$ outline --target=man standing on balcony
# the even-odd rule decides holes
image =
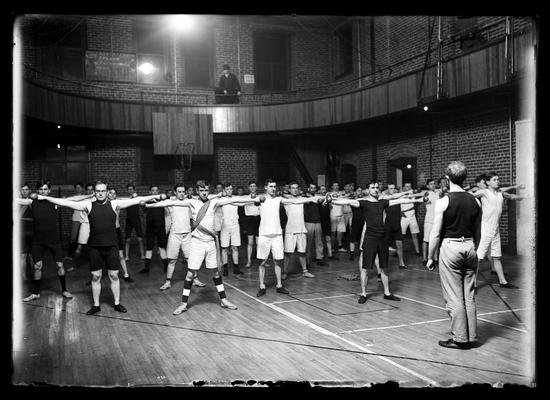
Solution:
[[[239,104],[239,97],[238,97],[241,93],[241,87],[239,82],[237,78],[234,74],[230,72],[230,68],[228,64],[223,64],[223,73],[220,78],[217,93],[221,96],[216,96],[218,104]]]

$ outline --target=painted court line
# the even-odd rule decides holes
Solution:
[[[501,326],[509,329],[514,330],[525,333],[528,333],[528,331],[523,329],[513,327],[495,322],[493,321],[478,317],[479,320],[489,323]],[[418,300],[403,296],[400,293],[399,297],[400,297],[407,300],[421,304],[446,311],[447,310],[443,307],[435,305]]]
[[[347,294],[343,295],[332,296],[322,297],[313,298],[299,299],[295,299],[283,301],[277,301],[269,303],[270,304],[277,304],[293,302],[302,301],[321,300],[335,298],[353,296],[357,296],[354,294]]]
[[[225,285],[262,304],[288,317],[297,322],[305,325],[316,331],[325,335],[333,337],[356,348],[357,348],[364,352],[371,354],[380,359],[420,379],[433,386],[437,386],[437,382],[419,373],[397,363],[386,357],[378,355],[374,352],[363,346],[355,343],[354,342],[340,336],[304,319],[273,304],[267,303],[259,299],[228,283],[225,283]]]

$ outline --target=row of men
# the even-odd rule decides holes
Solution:
[[[361,199],[365,194],[374,198],[379,198],[379,183],[375,188],[377,193],[363,193],[359,187],[350,197],[345,191],[341,193],[336,190],[337,186],[333,184],[333,191],[330,196],[318,196],[315,184],[311,184],[308,189],[308,197],[299,198],[299,186],[294,182],[290,187],[290,193],[286,196],[281,197],[282,203],[288,211],[290,224],[278,224],[282,234],[284,227],[284,242],[280,247],[277,243],[273,248],[273,257],[275,261],[275,271],[277,278],[277,291],[284,293],[289,293],[282,285],[281,280],[284,280],[286,274],[279,269],[278,261],[283,259],[283,249],[285,254],[285,265],[289,265],[290,257],[295,250],[299,253],[300,263],[303,269],[303,275],[307,277],[315,277],[307,270],[306,255],[307,243],[313,244],[315,241],[317,252],[317,261],[322,263],[322,242],[321,237],[322,227],[320,221],[306,223],[306,214],[316,214],[319,218],[323,209],[330,209],[330,213],[337,207],[342,207],[350,204],[341,204],[331,200],[341,198],[352,198]],[[170,233],[168,237],[168,246],[162,247],[165,228],[159,223],[151,233],[156,236],[161,252],[161,257],[165,263],[166,281],[161,287],[161,291],[168,289],[179,253],[181,249],[185,258],[189,258],[191,253],[190,246],[192,226],[191,216],[196,217],[198,206],[192,202],[186,202],[190,196],[183,185],[175,185],[175,198],[161,202],[157,202],[158,199],[167,196],[158,194],[156,187],[151,188],[151,196],[139,197],[139,203],[149,209],[156,209],[165,208],[170,210]],[[251,183],[251,193],[247,196],[232,196],[232,185],[226,184],[222,195],[228,197],[224,200],[233,198],[235,204],[229,203],[214,207],[215,211],[213,216],[211,233],[215,244],[220,240],[222,249],[221,256],[223,263],[224,276],[227,274],[227,250],[231,245],[235,268],[233,272],[238,271],[238,248],[240,241],[238,206],[248,208],[253,210],[245,213],[244,218],[248,217],[247,232],[253,232],[256,221],[259,229],[261,223],[260,210],[265,208],[253,203],[257,197],[255,183]],[[390,211],[400,204],[414,203],[414,201],[425,201],[428,205],[433,203],[438,195],[434,187],[435,181],[431,179],[428,183],[428,191],[417,195],[412,195],[412,190],[408,190],[399,194],[395,193],[395,185],[389,184],[387,193],[382,196],[388,199],[397,199],[406,195],[414,199],[405,199],[398,203],[394,202],[391,207],[382,209],[381,217],[384,228],[384,234],[385,240],[395,240],[397,251],[400,256],[400,267],[407,268],[402,261],[402,247],[398,232],[402,231],[391,222],[397,220],[391,215],[400,215],[401,210],[396,213]],[[135,193],[131,193],[132,199],[119,200],[115,213],[115,226],[117,230],[118,253],[119,261],[125,274],[125,279],[129,279],[124,256],[124,246],[121,236],[118,214],[121,209],[138,206]],[[350,240],[350,248],[357,242],[363,243],[363,239],[358,237],[364,236],[365,232],[369,232],[368,223],[365,230],[365,217],[360,213],[353,212],[353,218],[351,219],[352,233]],[[33,293],[24,300],[28,301],[39,298],[39,284],[42,265],[42,254],[33,247],[34,258],[39,261],[35,262],[35,276]],[[257,296],[265,295],[265,262],[269,253],[263,257],[266,248],[258,243],[257,258],[261,260],[260,267],[260,288]],[[384,258],[381,266],[377,265],[380,277],[384,286],[384,296],[391,300],[399,300],[389,292],[387,276],[384,271],[388,260]],[[70,297],[70,293],[66,289],[62,262],[58,261],[58,272],[62,285],[63,296]],[[94,307],[99,307],[95,298],[99,299],[100,282],[92,278],[92,289],[94,296]],[[425,221],[425,244],[429,237],[431,214],[430,210],[434,206],[427,206],[427,217]],[[221,230],[223,234],[217,235],[215,227],[216,215],[221,210],[223,225]],[[361,268],[362,274],[362,294],[358,302],[364,303],[366,299],[366,276],[363,276],[363,268]],[[106,187],[105,201],[116,201],[116,191],[111,188],[108,192]],[[92,198],[97,201],[99,193],[97,189],[94,193],[81,196],[78,200],[83,201]],[[91,205],[87,210],[70,203],[64,204],[82,213],[90,214]],[[119,289],[112,286],[115,297],[115,308],[123,308],[119,303]],[[152,248],[148,248],[145,261],[146,265],[144,272],[148,271],[151,258]],[[49,184],[45,183],[39,187],[39,193],[49,195]],[[197,286],[205,286],[196,277],[196,272],[194,272],[192,282]],[[340,225],[342,219],[331,218],[332,226]],[[265,231],[263,235],[250,235],[252,240],[265,236]],[[367,265],[373,265],[370,261],[371,253],[367,252]],[[477,196],[484,198],[482,190],[477,190]],[[216,269],[221,265],[217,256],[216,263]],[[276,215],[280,222],[280,206]],[[99,280],[101,276],[101,266],[96,264],[93,268],[100,267]],[[161,214],[157,220],[164,220],[165,215]],[[479,188],[486,183],[479,180]],[[510,284],[501,282],[501,286],[505,286]],[[200,198],[201,188],[197,186]],[[358,205],[354,205],[353,210],[358,209]],[[273,193],[276,194],[276,185],[273,189]],[[155,203],[144,204],[149,200]],[[74,202],[75,198],[65,200]],[[267,185],[265,193],[269,193]],[[293,200],[290,204],[286,199]],[[53,256],[58,259],[58,253]],[[364,263],[360,260],[360,267]],[[192,215],[188,214],[191,208]],[[32,205],[27,202],[25,206]],[[38,228],[39,238],[41,232]],[[496,177],[497,184],[498,188],[498,177]],[[162,258],[164,249],[165,257]],[[279,233],[267,233],[270,235]],[[318,204],[323,202],[324,206]],[[386,215],[384,224],[384,213]],[[416,249],[418,254],[418,248],[416,244]],[[151,243],[148,236],[148,243]],[[417,198],[422,195],[422,199]],[[367,212],[362,210],[363,214]],[[308,241],[308,232],[310,237]],[[50,237],[59,237],[54,235]],[[500,272],[502,268],[500,264]]]

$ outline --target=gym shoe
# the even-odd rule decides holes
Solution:
[[[408,266],[406,265],[401,265],[400,264],[399,269],[408,269]]]
[[[514,289],[518,289],[519,287],[515,285],[508,282],[508,283],[498,285],[502,288]]]
[[[360,304],[364,304],[367,300],[366,296],[361,295],[359,299],[358,298],[358,303]]]
[[[187,311],[187,305],[188,304],[184,303],[179,306],[173,311],[173,315],[178,315],[182,313]]]
[[[249,263],[247,263],[247,265],[246,263],[244,267],[247,268],[251,268],[251,264]]]
[[[122,278],[125,280],[123,281],[130,282],[134,282],[134,279],[129,276]]]
[[[222,308],[228,308],[226,309],[236,310],[237,308],[237,306],[236,306],[230,302],[229,302],[226,298],[221,300],[221,304],[220,304]]]
[[[256,297],[261,297],[265,295],[266,293],[266,289],[264,288],[260,288],[256,295]]]
[[[307,271],[304,272],[302,274],[303,277],[313,278],[316,276]]]
[[[163,291],[170,288],[171,287],[171,283],[168,281],[166,281],[160,288],[159,290]]]
[[[195,277],[193,280],[193,281],[192,285],[198,287],[205,287],[206,285],[197,278]]]
[[[338,252],[344,252],[344,253],[348,251],[343,247],[340,247],[338,250]]]
[[[95,306],[95,305],[91,307],[90,310],[88,310],[86,314],[88,315],[92,315],[102,310],[101,309],[99,306]]]
[[[400,301],[401,299],[398,297],[392,294],[388,295],[384,295],[384,299],[396,301]]]
[[[290,293],[287,289],[282,286],[276,288],[276,292],[284,294],[288,294],[287,295]]]
[[[127,312],[127,310],[123,305],[119,304],[118,304],[114,306],[114,310],[118,312],[125,313]]]
[[[425,266],[427,265],[427,260],[423,260],[422,265]]]
[[[72,299],[73,298],[72,294],[68,291],[63,291],[62,294],[63,297],[68,299]]]
[[[40,298],[40,294],[32,294],[22,300],[25,302],[26,302],[38,299]]]
[[[317,265],[320,266],[328,266],[329,264],[322,260],[317,260]]]

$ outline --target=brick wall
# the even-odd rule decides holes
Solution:
[[[248,144],[242,143],[231,143],[224,141],[215,145],[215,150],[217,162],[217,181],[224,182],[228,182],[232,183],[233,187],[242,186],[247,190],[249,181],[257,179],[257,151],[254,143],[250,142]]]

